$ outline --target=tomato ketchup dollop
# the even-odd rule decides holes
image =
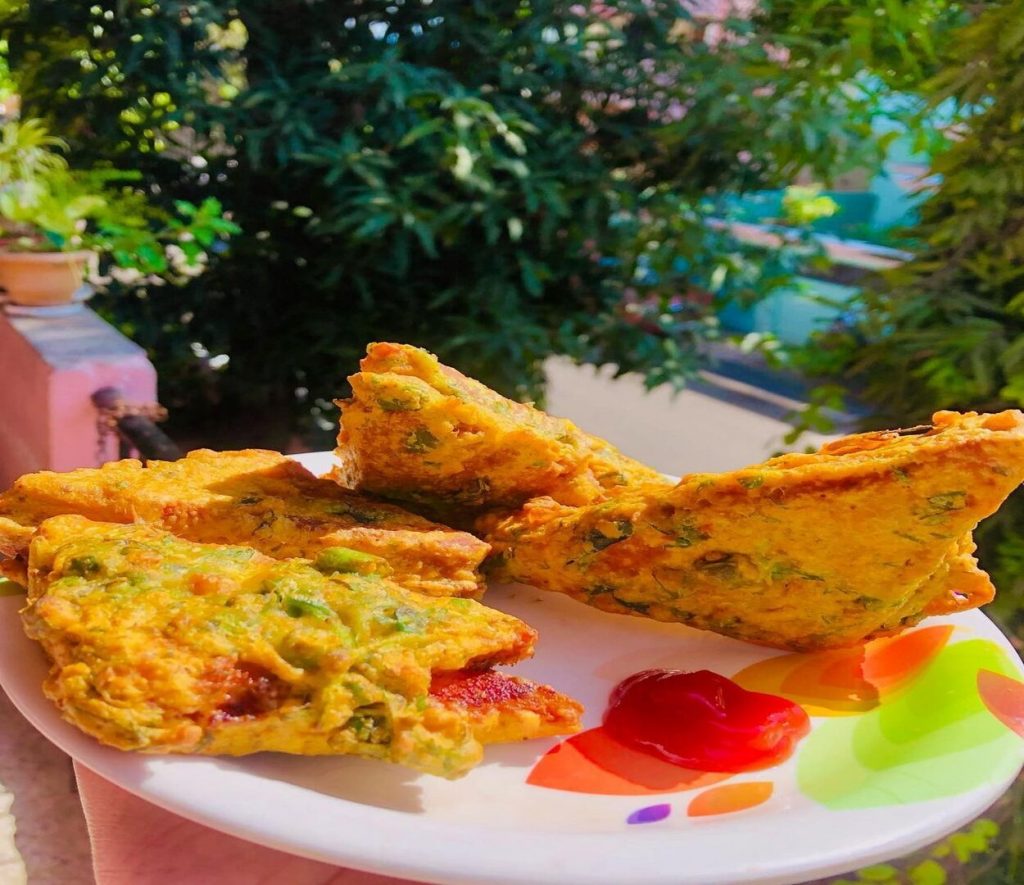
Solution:
[[[612,738],[630,747],[684,767],[702,771],[739,772],[764,768],[780,763],[790,756],[796,745],[810,730],[809,717],[799,705],[779,696],[748,691],[729,679],[708,670],[690,672],[654,669],[638,673],[621,682],[612,692],[603,722],[604,729]]]

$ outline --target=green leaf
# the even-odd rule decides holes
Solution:
[[[444,118],[439,117],[433,119],[427,120],[414,127],[410,130],[398,141],[398,148],[405,148],[410,146],[420,140],[441,131],[445,127],[446,123]]]

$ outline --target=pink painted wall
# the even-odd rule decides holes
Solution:
[[[155,402],[157,376],[144,351],[90,311],[85,310],[73,316],[57,318],[12,317],[0,314],[0,488],[6,487],[21,474],[42,469],[66,470],[99,464],[117,457],[117,442],[112,436],[101,447],[97,429],[97,413],[90,400],[91,393],[106,385],[120,388],[129,402]]]

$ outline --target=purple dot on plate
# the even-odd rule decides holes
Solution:
[[[626,824],[638,824],[658,822],[667,818],[671,812],[671,805],[666,803],[643,807],[630,814],[626,820]]]

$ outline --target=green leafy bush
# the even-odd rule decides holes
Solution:
[[[878,152],[868,138],[870,95],[841,85],[827,67],[786,66],[779,43],[751,22],[730,22],[728,39],[710,42],[675,0],[630,0],[611,6],[532,0],[499,4],[448,0],[389,2],[197,2],[185,6],[141,0],[72,4],[40,0],[10,14],[4,28],[25,108],[50,120],[84,164],[104,159],[140,170],[155,190],[221,199],[245,232],[199,281],[171,294],[138,287],[105,301],[105,310],[154,354],[172,411],[216,401],[262,407],[265,413],[324,410],[370,339],[413,340],[512,396],[539,398],[542,393],[541,361],[553,351],[646,373],[650,383],[680,382],[702,363],[703,342],[718,335],[713,298],[752,297],[777,283],[791,269],[785,256],[765,262],[704,223],[730,194],[785,185],[804,167],[823,179]],[[209,354],[219,357],[220,370],[209,372]]]
[[[913,260],[882,276],[860,295],[859,321],[846,330],[833,330],[817,337],[810,348],[789,356],[808,372],[842,380],[818,389],[818,404],[837,405],[850,387],[871,408],[873,425],[907,425],[928,420],[936,409],[993,410],[1024,407],[1024,175],[1024,78],[1024,1],[985,4],[980,14],[944,42],[932,77],[918,88],[930,107],[954,108],[954,135],[934,157],[931,171],[940,182],[920,208],[920,223],[906,233],[916,245]],[[1024,502],[1018,493],[978,532],[979,558],[1001,588],[996,607],[1007,625],[1024,640]],[[821,411],[813,407],[804,417],[804,424],[821,424]]]

